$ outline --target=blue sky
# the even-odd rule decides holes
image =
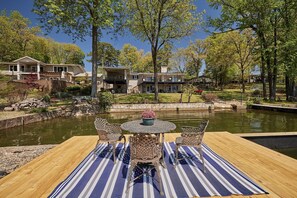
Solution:
[[[24,17],[29,18],[32,23],[31,26],[38,26],[39,22],[37,18],[38,16],[32,13],[33,5],[33,0],[0,0],[0,10],[4,10],[4,9],[8,12],[15,10],[19,11]],[[127,32],[122,36],[118,36],[118,39],[111,38],[111,35],[104,35],[99,41],[107,42],[111,43],[115,48],[120,50],[124,44],[129,43],[135,46],[139,49],[143,49],[146,52],[150,51],[150,46],[148,43],[144,43],[138,40],[129,33]],[[188,46],[189,42],[198,39],[203,39],[207,37],[207,33],[205,33],[201,28],[196,32],[190,36],[174,42],[174,47],[177,48],[184,47]],[[206,11],[206,15],[214,17],[219,16],[219,11],[211,9],[208,5],[207,0],[196,0],[195,3],[198,13],[204,10]],[[57,33],[53,31],[46,36],[49,37],[59,42],[70,43],[74,43],[71,37],[63,33],[64,32]],[[85,37],[86,41],[82,42],[80,41],[76,41],[75,44],[79,46],[87,55],[91,50],[91,37]],[[85,60],[85,68],[87,71],[91,71],[91,64]],[[41,31],[45,32],[44,30]]]

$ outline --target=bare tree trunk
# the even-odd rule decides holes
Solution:
[[[242,86],[242,93],[245,93],[245,88],[244,75],[244,70],[241,70],[241,74]]]
[[[98,50],[97,46],[98,38],[98,27],[93,25],[92,28],[92,84],[91,97],[95,98],[97,93],[97,66]]]
[[[152,57],[154,69],[154,84],[155,88],[154,92],[155,94],[155,98],[154,96],[155,103],[158,103],[158,90],[159,92],[158,87],[158,75],[157,60],[157,47],[155,47],[152,45],[151,47]]]

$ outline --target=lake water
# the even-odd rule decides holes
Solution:
[[[200,120],[209,118],[210,122],[206,131],[227,131],[233,133],[269,132],[284,132],[297,131],[297,118],[296,114],[254,110],[236,111],[196,111],[164,112],[156,112],[158,119],[166,120],[175,123],[177,127],[175,131],[179,133],[182,126],[197,126]],[[84,116],[80,117],[60,118],[8,129],[4,130],[0,130],[0,146],[36,145],[45,144],[58,144],[73,136],[84,135],[97,135],[93,122],[96,116]],[[122,123],[131,120],[140,119],[141,112],[135,112],[131,113],[121,113],[103,114],[97,115],[105,118],[111,122]]]

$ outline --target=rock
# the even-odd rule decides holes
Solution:
[[[14,111],[14,108],[12,107],[6,107],[5,106],[4,111]]]
[[[24,146],[4,147],[0,147],[0,178],[2,178],[21,166],[27,163],[38,156],[41,155],[50,149],[56,146],[57,145],[38,145],[36,146]]]
[[[4,177],[5,176],[9,174],[5,171],[0,171],[0,178]]]

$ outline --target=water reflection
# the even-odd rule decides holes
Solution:
[[[233,133],[256,132],[276,132],[297,131],[297,116],[294,114],[266,111],[259,111],[245,110],[236,112],[232,111],[190,111],[168,112],[165,111],[157,112],[158,119],[170,121],[175,123],[177,127],[175,131],[180,131],[181,126],[196,126],[203,119],[208,119],[211,121],[206,131],[228,131]],[[60,143],[73,136],[84,135],[97,135],[93,123],[95,116],[85,116],[83,117],[60,118],[56,119],[22,126],[0,131],[0,146],[24,145],[53,144]],[[126,113],[119,113],[105,114],[97,115],[105,118],[110,122],[122,123],[131,120],[140,119],[141,113],[139,112]]]

